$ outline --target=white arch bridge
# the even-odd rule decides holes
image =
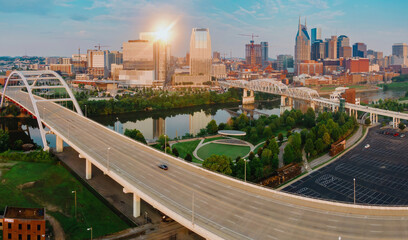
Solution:
[[[273,94],[281,96],[281,111],[290,110],[293,106],[293,99],[301,100],[309,104],[314,110],[317,107],[326,107],[334,111],[338,110],[340,103],[336,101],[321,97],[316,90],[305,87],[290,87],[275,79],[259,79],[250,81],[244,80],[240,80],[218,81],[219,85],[224,88],[241,88],[245,90],[244,92],[243,103],[254,101],[253,92],[255,91]],[[393,120],[393,127],[396,128],[402,119],[408,120],[408,114],[375,108],[353,104],[347,103],[346,102],[345,107],[350,115],[357,116],[358,111],[365,112],[370,114],[370,119],[372,124],[376,124],[378,121],[378,116],[380,115],[392,118]],[[251,91],[250,97],[247,96],[247,91]]]
[[[49,129],[49,134],[54,134],[75,149],[84,160],[86,167],[86,175],[88,179],[92,177],[91,166],[96,166],[122,186],[124,193],[133,195],[135,217],[140,216],[140,198],[181,224],[207,239],[340,239],[408,239],[408,207],[389,207],[367,206],[338,203],[302,197],[277,191],[241,181],[209,171],[166,154],[117,133],[83,116],[78,109],[73,111],[56,103],[58,100],[49,101],[39,96],[35,86],[40,86],[32,82],[30,86],[24,85],[30,92],[22,91],[22,87],[9,88],[13,83],[3,90],[3,98],[22,106]],[[30,85],[30,75],[24,72],[14,72],[7,83],[22,81],[14,78],[26,78],[26,82]],[[55,79],[49,82],[43,78],[44,88],[53,86],[58,83]],[[170,167],[166,172],[156,166],[161,163],[165,163]],[[52,77],[44,72],[36,74],[41,78]],[[58,79],[66,90],[65,83],[59,77]],[[64,100],[75,100],[70,97]]]

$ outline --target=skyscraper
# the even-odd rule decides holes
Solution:
[[[355,43],[353,46],[353,57],[355,57],[366,58],[367,56],[367,45],[363,43]]]
[[[315,43],[317,40],[321,39],[321,28],[312,28],[311,31],[311,44]]]
[[[320,59],[324,59],[325,57],[325,44],[322,39],[317,39],[313,44],[312,42],[311,53],[311,59],[316,61]]]
[[[337,59],[338,55],[337,57],[337,36],[333,36],[329,39],[328,40],[328,58],[331,59]]]
[[[246,49],[245,53],[246,63],[251,66],[260,65],[262,64],[262,48],[261,44],[255,44],[253,40],[251,40],[250,43],[245,45]]]
[[[347,57],[343,55],[345,54],[344,53],[344,49],[342,50],[343,47],[349,47],[350,45],[350,40],[347,36],[343,35],[342,35],[338,37],[337,42],[337,56],[338,58],[342,57]],[[351,56],[347,56],[348,57],[352,57]]]
[[[305,25],[301,25],[300,20],[300,16],[299,18],[298,31],[296,36],[295,43],[295,63],[297,64],[303,61],[304,60],[310,60],[311,55],[310,53],[311,49],[310,44],[310,38],[308,33],[307,30],[306,22],[305,21]]]
[[[395,56],[399,57],[404,58],[408,57],[408,45],[404,43],[395,43],[397,44],[393,44],[392,49],[392,55]]]
[[[205,28],[193,28],[190,41],[190,75],[206,75],[211,76],[212,56],[211,45],[211,41],[209,31],[209,29]]]
[[[269,49],[268,46],[268,42],[262,42],[260,43],[261,45],[261,50],[262,62],[262,66],[266,66],[268,63],[268,58],[269,60],[268,53]]]

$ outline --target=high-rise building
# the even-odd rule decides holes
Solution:
[[[310,38],[308,33],[307,30],[306,22],[305,21],[305,25],[301,25],[300,20],[300,16],[299,18],[298,31],[296,36],[295,43],[295,63],[297,64],[305,60],[310,60],[311,55],[310,53],[311,49],[310,42]]]
[[[367,45],[363,43],[355,43],[353,46],[353,57],[355,57],[366,58],[367,56]]]
[[[109,64],[109,51],[107,50],[89,50],[87,51],[88,67],[88,73],[98,78],[107,78],[109,74],[110,65]]]
[[[262,65],[262,48],[261,44],[255,44],[253,40],[251,40],[249,44],[246,44],[245,59],[246,57],[246,64],[253,66],[260,65]]]
[[[289,68],[293,68],[294,66],[294,60],[292,55],[278,55],[277,58],[277,69],[280,70],[287,70]]]
[[[220,52],[214,51],[213,54],[213,59],[216,60],[216,59],[220,60],[221,59],[221,55]]]
[[[393,44],[392,49],[392,55],[395,56],[399,57],[404,58],[408,57],[408,45],[404,43],[395,43],[397,44]]]
[[[146,40],[131,40],[123,43],[123,70],[154,70],[153,49],[153,43]]]
[[[193,28],[190,41],[190,75],[206,75],[211,76],[212,56],[211,45],[211,41],[209,31],[209,29],[205,28]]]
[[[352,56],[352,47],[350,46],[344,46],[340,48],[340,51],[339,55],[340,53],[339,57],[343,57],[344,59],[351,58]]]
[[[312,28],[311,31],[311,44],[315,43],[317,40],[321,40],[321,28]]]
[[[325,57],[325,44],[321,39],[317,39],[312,45],[311,50],[311,59],[316,61],[320,59],[324,59]]]
[[[262,61],[261,62],[262,66],[264,66],[268,65],[268,60],[269,58],[268,53],[269,49],[268,46],[268,42],[262,42],[260,43],[261,47],[261,57]]]
[[[344,48],[342,51],[342,48],[346,47],[350,47],[350,40],[347,36],[343,35],[342,35],[338,37],[337,42],[337,56],[338,58],[342,57],[345,58],[344,53]],[[347,57],[351,57],[351,54],[350,56]]]
[[[337,59],[337,36],[333,36],[329,39],[328,40],[328,48],[327,50],[328,54],[328,58],[331,59]]]

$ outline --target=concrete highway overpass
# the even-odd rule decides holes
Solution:
[[[78,152],[86,164],[87,178],[92,178],[91,168],[92,164],[123,186],[123,192],[133,194],[135,216],[140,216],[140,198],[181,224],[207,239],[340,239],[408,239],[408,207],[382,207],[345,204],[313,199],[285,193],[247,183],[209,171],[168,155],[117,133],[87,118],[52,101],[46,101],[36,96],[30,97],[29,93],[10,88],[5,93],[6,98],[25,108],[51,130],[47,133],[57,135],[57,150],[62,151],[63,140]],[[166,171],[158,168],[159,163],[166,163],[170,168]]]

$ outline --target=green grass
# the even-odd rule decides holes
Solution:
[[[90,233],[86,229],[93,226],[93,233],[94,237],[101,236],[123,230],[130,227],[75,178],[62,166],[54,162],[50,163],[18,162],[9,169],[3,169],[3,173],[0,183],[0,209],[4,209],[6,205],[21,207],[45,207],[47,212],[58,220],[66,233],[67,239],[85,239],[90,238]],[[78,216],[78,220],[74,220],[74,196],[71,191],[77,190]],[[18,186],[28,182],[36,182],[33,186],[20,190]]]
[[[398,91],[408,90],[408,82],[392,82],[394,83],[387,84],[388,88],[388,89],[393,90],[400,90]],[[384,84],[379,85],[382,87],[383,85]]]
[[[200,148],[197,153],[198,156],[205,160],[209,157],[214,154],[217,155],[225,155],[229,157],[234,160],[235,159],[239,156],[243,157],[244,156],[248,154],[250,150],[250,146],[239,146],[220,144],[212,143],[210,143]]]
[[[193,157],[193,161],[196,162],[201,163],[201,161],[200,161],[193,156],[193,152],[201,140],[195,140],[191,141],[185,142],[180,142],[172,145],[172,147],[177,149],[179,153],[179,157],[184,159],[185,157],[188,153]],[[194,161],[195,160],[197,161]]]

